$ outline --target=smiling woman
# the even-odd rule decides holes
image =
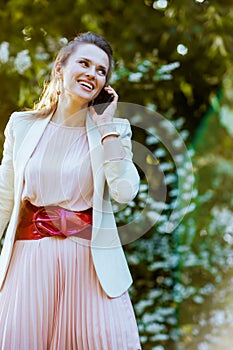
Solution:
[[[69,58],[64,66],[59,61],[56,63],[55,70],[57,76],[61,81],[61,96],[58,102],[58,107],[55,113],[54,119],[59,119],[60,108],[64,106],[64,101],[66,106],[72,107],[73,111],[69,109],[69,115],[73,115],[78,111],[87,107],[90,102],[95,99],[103,87],[106,81],[106,77],[109,67],[109,62],[108,55],[101,49],[92,44],[80,44]],[[61,111],[63,116],[65,111]]]
[[[40,116],[46,116],[50,112],[55,110],[59,101],[59,96],[61,93],[61,88],[63,88],[63,71],[67,70],[68,73],[70,68],[73,70],[70,73],[71,79],[69,82],[70,85],[72,81],[74,84],[78,83],[78,75],[81,73],[85,74],[85,70],[90,69],[90,64],[93,68],[98,69],[99,74],[104,76],[104,80],[107,81],[109,73],[111,72],[111,68],[113,64],[112,54],[109,50],[109,54],[101,49],[99,49],[101,53],[105,55],[106,67],[100,67],[100,71],[98,67],[94,67],[95,62],[89,61],[90,51],[83,48],[87,45],[92,52],[99,48],[99,47],[94,44],[92,44],[93,38],[91,38],[90,43],[84,43],[79,39],[83,38],[81,36],[72,41],[62,48],[57,57],[52,70],[50,82],[45,86],[45,89],[38,103],[33,108],[38,112],[40,112]],[[95,88],[94,87],[93,82],[85,77],[84,81],[89,84],[91,84],[91,89]],[[84,54],[86,50],[88,52],[87,57],[82,57],[82,50]],[[80,54],[75,51],[79,51],[80,48]]]
[[[118,95],[111,86],[105,87],[111,72],[113,63],[111,47],[104,38],[92,33],[84,33],[69,43],[60,51],[54,64],[50,81],[34,111],[14,112],[6,127],[3,159],[0,169],[0,239],[8,223],[8,227],[0,259],[0,350],[53,350],[57,349],[90,350],[141,350],[136,320],[128,292],[132,280],[119,238],[111,205],[110,197],[121,203],[131,201],[138,191],[139,177],[132,160],[130,126],[127,120],[114,117],[118,99]],[[103,90],[114,98],[104,111],[98,114],[92,105]]]

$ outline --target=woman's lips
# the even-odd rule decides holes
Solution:
[[[92,91],[94,88],[94,84],[88,81],[82,80],[78,80],[78,83],[83,87],[89,91]]]

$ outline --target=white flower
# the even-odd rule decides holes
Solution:
[[[210,350],[210,348],[207,342],[202,342],[198,344],[198,350]]]
[[[233,218],[232,211],[225,207],[222,208],[214,207],[211,212],[212,216],[213,214],[213,219],[209,226],[211,231],[222,231],[224,235],[225,236],[223,236],[226,241],[230,242],[229,234],[230,235],[231,235],[233,239]]]
[[[157,73],[161,74],[168,73],[169,73],[174,70],[180,67],[180,63],[178,62],[174,62],[164,65],[162,65],[157,71]]]
[[[167,154],[166,153],[165,149],[161,148],[157,148],[159,149],[157,149],[152,153],[158,158],[163,157]]]
[[[181,44],[180,43],[177,47],[177,52],[181,55],[183,56],[187,54],[188,53],[188,49],[185,45]]]
[[[20,51],[17,55],[14,62],[15,67],[19,74],[23,74],[27,69],[31,67],[31,59],[29,55],[29,50],[22,50],[24,51]]]
[[[166,0],[157,0],[157,1],[153,3],[153,8],[156,9],[165,9],[168,5],[168,1]]]
[[[67,44],[68,43],[68,39],[64,37],[63,37],[59,39],[59,44],[62,45],[62,46]]]
[[[129,79],[127,79],[131,82],[136,82],[140,81],[141,77],[142,79],[143,74],[140,72],[135,72],[137,73],[132,73],[129,75]]]
[[[0,62],[2,63],[6,63],[8,61],[9,57],[9,43],[4,41],[4,42],[1,43],[0,48]]]
[[[183,140],[179,138],[176,139],[175,138],[172,142],[173,147],[174,145],[174,148],[181,148],[183,144]]]
[[[170,184],[176,182],[177,181],[177,177],[173,174],[167,174],[165,177],[165,182],[166,184]]]
[[[158,221],[159,221],[160,217],[160,215],[154,211],[148,211],[146,214],[148,219],[154,224]]]

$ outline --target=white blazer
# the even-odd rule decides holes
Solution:
[[[122,160],[104,162],[104,155],[99,131],[88,114],[86,124],[93,174],[94,187],[93,202],[93,223],[91,248],[94,266],[103,289],[110,297],[117,297],[127,290],[132,283],[132,279],[119,238],[111,205],[109,193],[113,199],[121,203],[126,203],[133,199],[138,190],[139,178],[137,171],[132,161],[131,142],[131,129],[127,119],[113,118],[127,156]],[[5,139],[2,163],[0,167],[0,240],[7,226],[6,234],[0,258],[0,290],[4,283],[12,254],[19,213],[24,180],[24,169],[51,117],[41,118],[36,117],[34,112],[14,112],[10,118],[5,130]],[[70,239],[76,240],[76,237]]]

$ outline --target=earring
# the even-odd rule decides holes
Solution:
[[[57,96],[61,95],[61,79],[59,78],[58,77],[56,90]]]

